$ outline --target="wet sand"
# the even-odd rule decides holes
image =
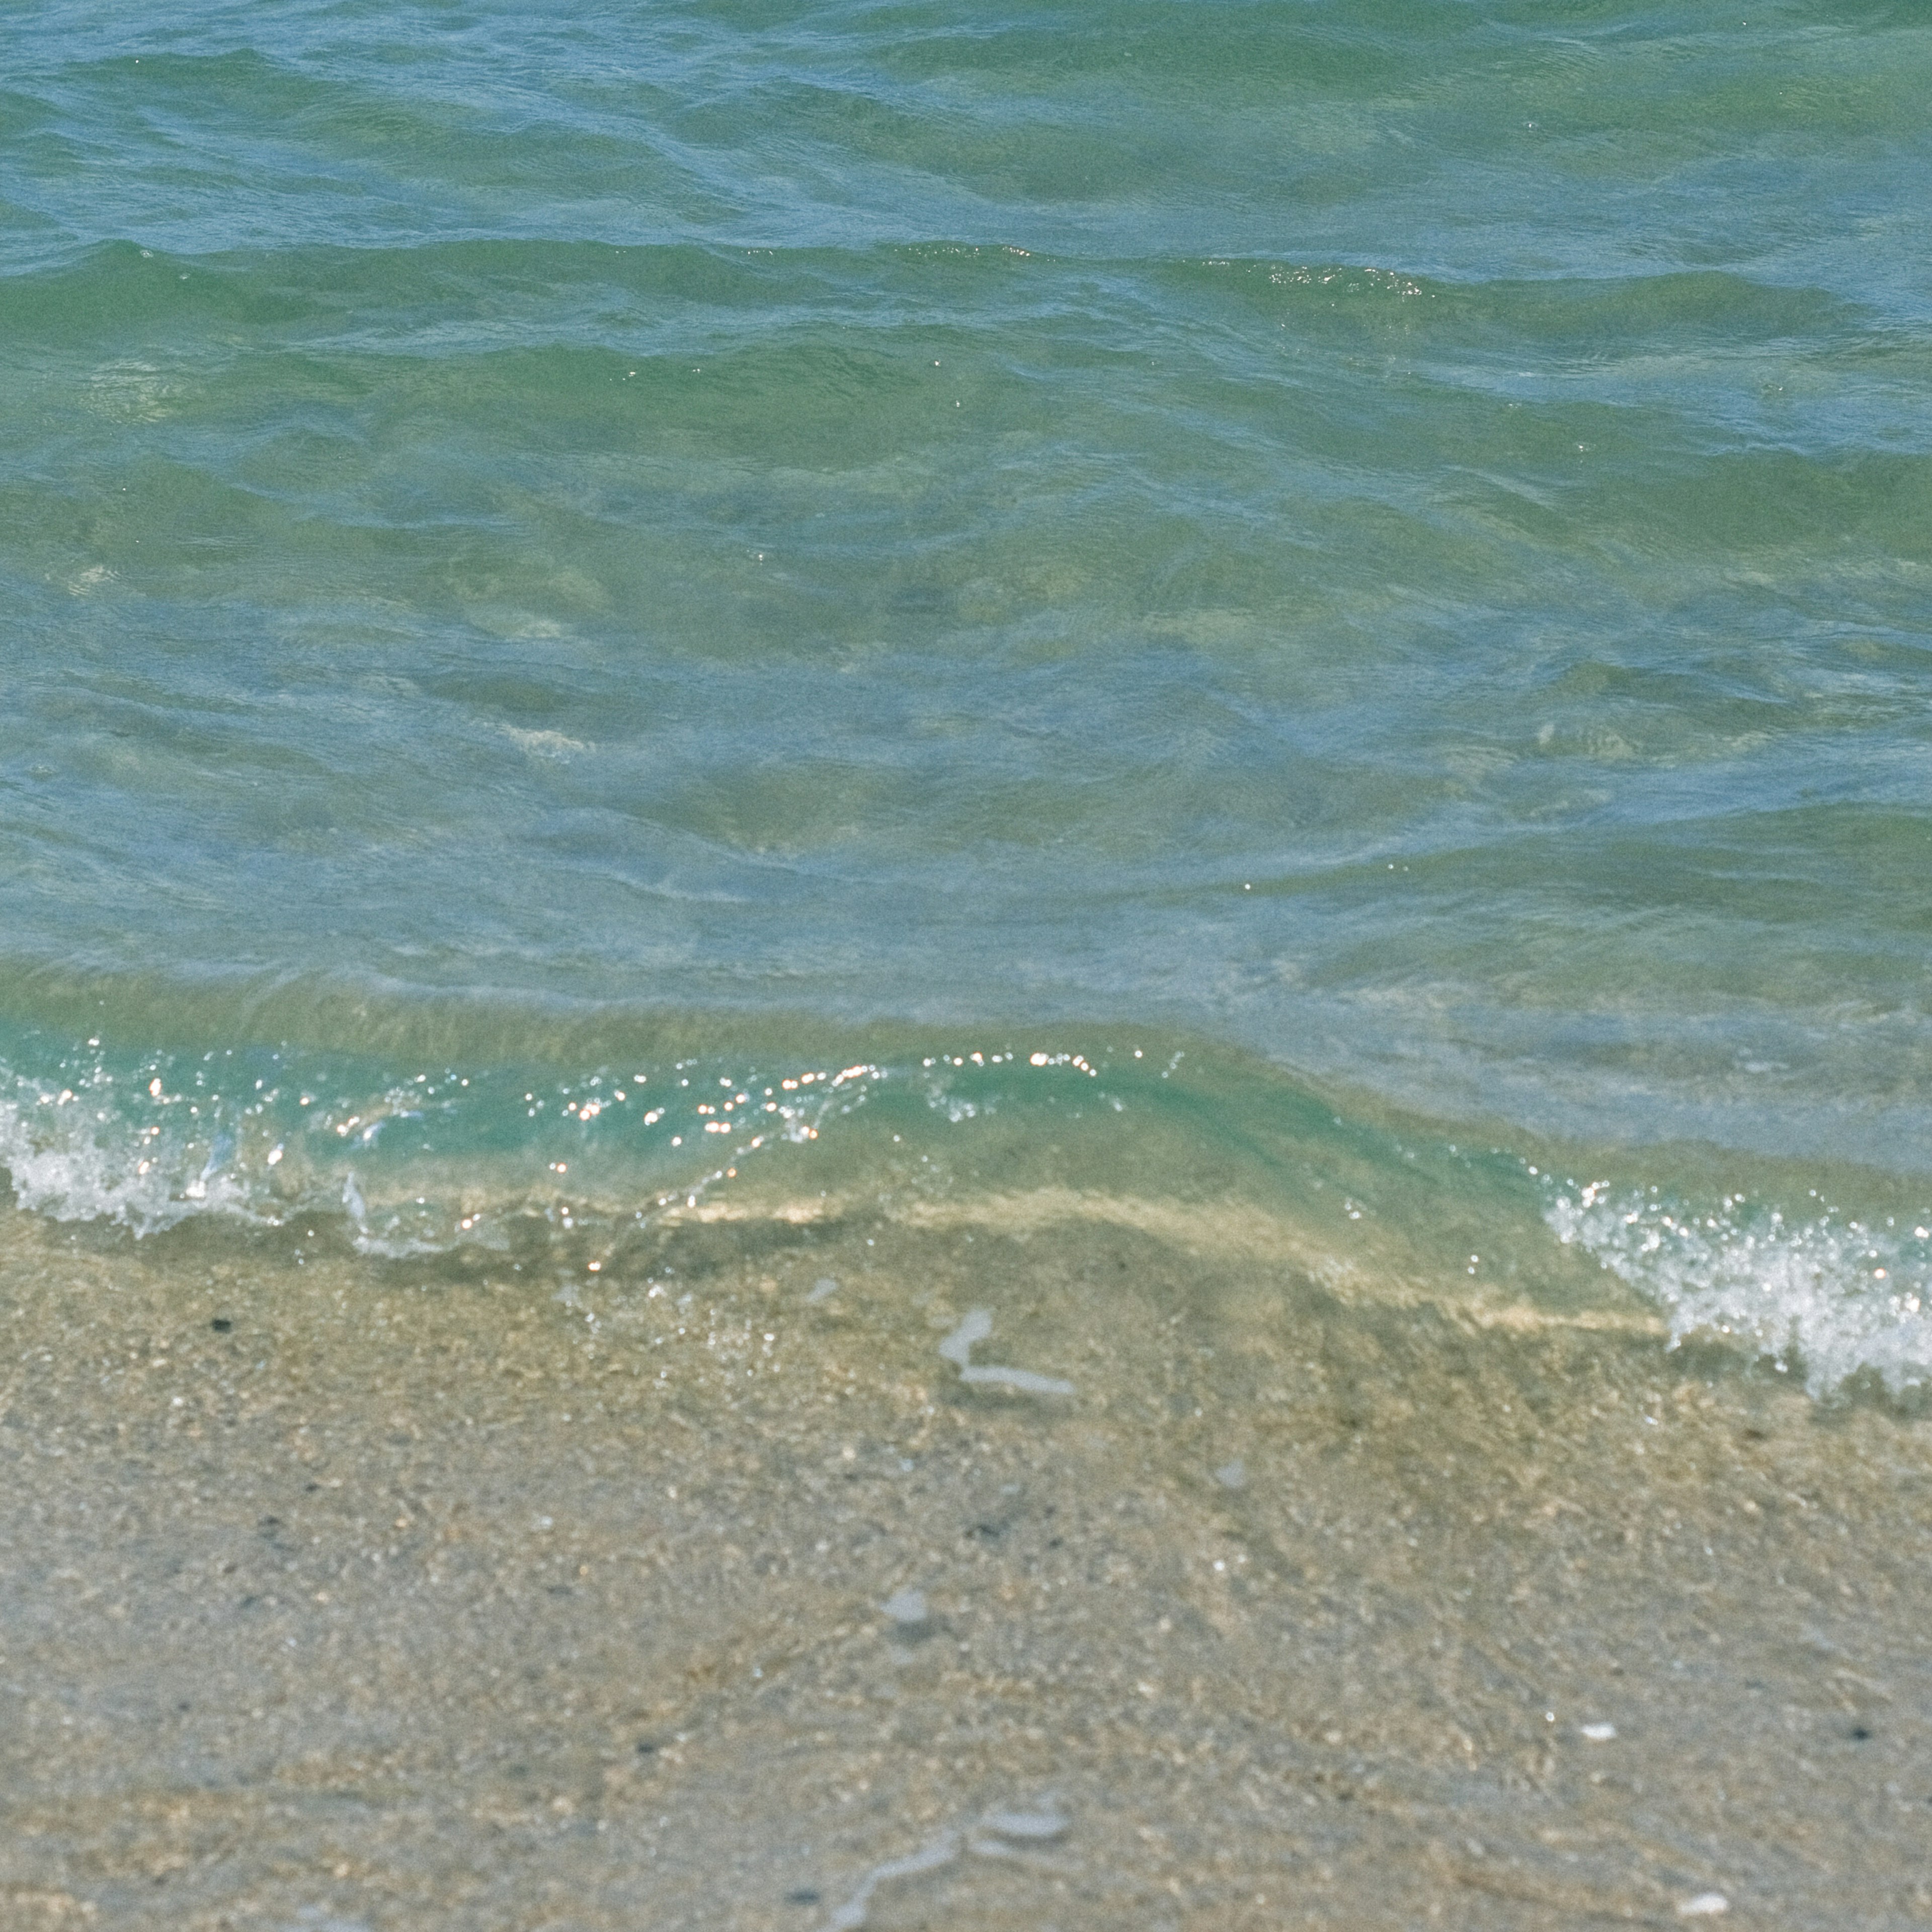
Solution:
[[[855,1215],[665,1226],[621,1247],[389,1263],[196,1228],[143,1242],[0,1216],[0,1924],[22,1928],[598,1929],[1541,1927],[1594,1923],[1898,1928],[1932,1923],[1932,1424],[1870,1397],[1820,1406],[1784,1378],[1714,1351],[1672,1352],[1634,1303],[1567,1316],[1337,1288],[1241,1243],[1190,1247],[1132,1204],[1047,1202],[916,1226]],[[1067,1396],[965,1379],[938,1347],[975,1307],[992,1321],[968,1360],[1071,1383]]]

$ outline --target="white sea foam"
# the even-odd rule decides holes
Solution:
[[[1732,1337],[1786,1367],[1801,1367],[1812,1394],[1824,1395],[1862,1371],[1874,1372],[1896,1390],[1932,1382],[1932,1229],[1924,1220],[1880,1224],[1843,1217],[1821,1205],[1814,1214],[1792,1219],[1778,1209],[1729,1196],[1700,1210],[1654,1190],[1616,1191],[1602,1183],[1554,1189],[1544,1216],[1562,1242],[1576,1244],[1666,1311],[1675,1341],[1701,1334]]]
[[[394,1259],[498,1243],[507,1216],[550,1214],[566,1231],[598,1165],[597,1142],[612,1148],[602,1171],[620,1172],[627,1150],[648,1170],[638,1189],[664,1205],[663,1167],[688,1205],[773,1140],[812,1141],[829,1113],[854,1106],[880,1070],[866,1065],[777,1076],[754,1094],[749,1078],[650,1087],[650,1076],[596,1075],[512,1094],[512,1082],[446,1073],[347,1089],[325,1073],[334,1094],[313,1094],[273,1056],[256,1056],[264,1073],[252,1081],[227,1052],[184,1061],[165,1054],[110,1066],[90,1039],[86,1049],[49,1057],[38,1071],[0,1065],[0,1169],[20,1207],[62,1221],[112,1221],[143,1237],[207,1214],[266,1226],[319,1217],[346,1222],[348,1237],[362,1252]],[[524,1146],[478,1156],[462,1146],[510,1111],[532,1124]],[[720,1126],[735,1144],[710,1150],[716,1166],[690,1178],[676,1173],[679,1148]],[[638,1204],[606,1192],[598,1211],[628,1215]],[[498,1205],[488,1216],[477,1207],[480,1190]]]
[[[79,1079],[74,1086],[16,1078],[0,1102],[0,1167],[7,1170],[20,1206],[62,1221],[111,1220],[142,1235],[160,1231],[192,1216],[214,1210],[254,1220],[262,1218],[246,1178],[237,1169],[234,1136],[219,1129],[191,1132],[128,1120],[106,1078]]]

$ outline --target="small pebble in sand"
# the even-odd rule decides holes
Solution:
[[[898,1626],[910,1628],[924,1624],[928,1619],[928,1606],[923,1592],[908,1586],[898,1591],[881,1606],[885,1615]]]
[[[824,1276],[818,1280],[806,1298],[808,1304],[814,1304],[822,1301],[837,1292],[838,1285],[835,1278]]]
[[[1706,1892],[1681,1901],[1676,1909],[1679,1917],[1695,1918],[1722,1916],[1728,1912],[1730,1903],[1724,1894],[1714,1892]]]
[[[1238,1490],[1244,1486],[1247,1480],[1244,1462],[1238,1458],[1226,1463],[1214,1472],[1215,1480],[1222,1486],[1231,1490]]]
[[[1580,1726],[1580,1734],[1584,1738],[1594,1742],[1604,1742],[1613,1740],[1617,1736],[1616,1726],[1608,1722],[1588,1723]]]

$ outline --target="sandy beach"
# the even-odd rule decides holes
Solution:
[[[1192,1254],[1148,1231],[1151,1212],[1105,1201],[920,1228],[862,1216],[663,1225],[591,1270],[562,1252],[392,1262],[200,1226],[143,1242],[9,1214],[2,1223],[0,1919],[22,1928],[580,1928],[1527,1927],[1595,1923],[1900,1927],[1932,1922],[1932,1678],[1923,1641],[1932,1458],[1922,1422],[1875,1400],[1818,1406],[1768,1368],[1666,1347],[1634,1304],[1590,1322],[1342,1297],[1290,1268]],[[976,1307],[986,1338],[940,1353]]]
[[[1596,1926],[1932,1932],[1932,4],[964,4],[64,0],[6,8],[0,167],[0,1932],[1576,1932]]]

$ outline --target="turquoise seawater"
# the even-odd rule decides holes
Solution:
[[[28,1205],[148,1231],[208,1211],[308,1230],[325,1213],[381,1252],[489,1241],[748,1187],[864,1196],[1054,1187],[1279,1207],[1352,1253],[1564,1294],[1609,1269],[1690,1330],[1730,1332],[1828,1389],[1862,1369],[1904,1384],[1932,1370],[1932,17],[1915,4],[1138,0],[1111,5],[201,3],[148,14],[77,1],[0,9],[0,1157]]]

